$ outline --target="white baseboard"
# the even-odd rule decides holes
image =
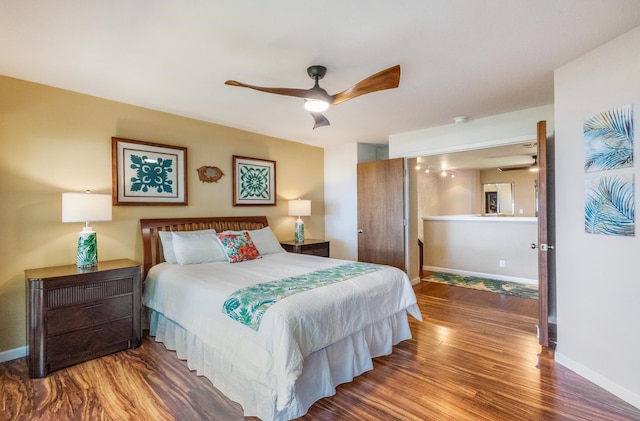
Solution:
[[[0,352],[0,363],[20,358],[24,357],[28,355],[28,347],[26,346]]]
[[[634,393],[605,377],[595,372],[594,371],[556,351],[554,359],[556,362],[580,375],[590,381],[630,404],[640,409],[640,395]]]
[[[414,286],[420,283],[421,280],[420,277],[417,277],[411,280],[411,285]]]
[[[423,271],[444,272],[464,276],[470,276],[486,278],[502,281],[519,283],[524,284],[530,284],[537,285],[539,280],[535,279],[523,278],[510,276],[506,276],[497,274],[476,272],[459,270],[457,269],[428,266],[423,266]]]

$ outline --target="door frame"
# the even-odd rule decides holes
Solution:
[[[546,123],[543,129],[535,122],[536,131],[529,136],[521,136],[496,140],[491,140],[480,143],[459,144],[451,147],[441,148],[431,151],[434,153],[423,153],[418,156],[430,156],[467,151],[472,150],[489,148],[499,146],[505,146],[522,143],[528,141],[537,141],[538,136],[542,135],[541,130],[545,130],[544,135],[546,140]],[[548,311],[548,284],[543,285],[544,291],[540,291],[540,275],[538,275],[539,297],[539,314],[538,318],[539,328],[541,323],[546,327],[548,324],[548,319],[542,316],[542,311]],[[548,327],[543,335],[540,331],[538,337],[540,344],[545,347],[549,346]],[[412,196],[406,193],[405,204],[408,220],[411,220],[412,216],[410,212]],[[410,261],[409,248],[412,246],[408,243],[405,247],[405,253],[407,257],[407,269],[417,262]],[[405,188],[409,190],[409,177],[405,177]],[[537,223],[539,231],[541,222],[539,217]],[[412,158],[417,158],[415,157],[405,157],[405,161]],[[538,260],[538,268],[540,272],[540,263]],[[544,223],[548,224],[546,217]],[[405,169],[410,168],[406,164]],[[418,199],[414,197],[413,200]]]

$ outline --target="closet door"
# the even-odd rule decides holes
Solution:
[[[357,165],[358,239],[358,261],[385,264],[405,270],[405,236],[404,205],[405,201],[404,192],[404,158],[397,158],[392,160],[374,161]]]

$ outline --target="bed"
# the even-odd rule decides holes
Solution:
[[[391,354],[393,345],[411,338],[407,314],[419,320],[421,316],[409,279],[403,271],[392,267],[285,252],[271,231],[266,216],[253,216],[141,220],[143,250],[144,290],[143,298],[150,335],[176,353],[196,373],[207,377],[217,389],[242,406],[245,416],[256,416],[264,420],[287,420],[302,416],[317,399],[335,394],[335,387],[373,368],[372,357]]]

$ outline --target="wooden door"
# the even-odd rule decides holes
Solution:
[[[554,241],[554,220],[549,218],[549,211],[552,210],[549,193],[553,191],[553,177],[549,177],[553,164],[548,159],[552,160],[553,154],[548,152],[547,145],[546,121],[540,121],[537,126],[537,130],[538,188],[538,241],[537,245],[538,253],[538,280],[539,302],[539,344],[545,347],[549,347],[549,294],[550,254],[554,249],[554,245],[549,243]]]
[[[405,253],[404,184],[404,158],[370,162],[357,165],[358,236],[358,260],[360,261],[390,265],[406,270]]]

